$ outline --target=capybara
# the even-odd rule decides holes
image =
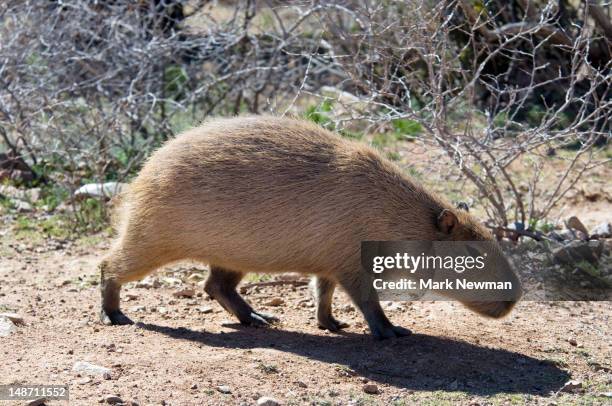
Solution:
[[[276,318],[254,310],[237,292],[236,287],[247,272],[295,272],[312,275],[315,288],[317,320],[320,327],[335,331],[345,326],[332,316],[332,297],[336,285],[340,284],[363,314],[373,335],[378,339],[408,335],[410,330],[392,325],[381,308],[369,274],[360,265],[360,242],[366,240],[493,240],[493,236],[475,218],[428,191],[373,149],[359,142],[347,140],[308,121],[270,116],[249,116],[212,120],[186,132],[169,141],[152,155],[122,197],[117,226],[117,239],[101,264],[102,321],[106,324],[130,324],[131,320],[120,311],[120,289],[123,284],[140,279],[159,267],[172,262],[187,259],[209,264],[210,271],[204,290],[244,324],[264,326]],[[491,317],[500,317],[509,312],[515,301],[466,302],[473,310]]]

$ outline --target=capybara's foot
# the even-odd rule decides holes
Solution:
[[[277,317],[273,315],[253,311],[246,316],[239,317],[241,324],[257,327],[263,327],[279,321]]]
[[[396,326],[388,326],[390,327],[379,328],[375,328],[372,332],[372,334],[376,340],[381,340],[391,338],[396,338],[408,336],[412,334],[411,330],[402,327]]]
[[[332,332],[336,332],[340,330],[349,326],[349,324],[338,320],[332,317],[328,317],[328,318],[318,320],[318,324],[320,329],[324,329],[328,330]]]
[[[102,310],[100,316],[101,322],[106,325],[130,325],[135,323],[120,310],[116,310],[111,312],[107,312],[104,310]]]

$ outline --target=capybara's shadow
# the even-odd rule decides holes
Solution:
[[[506,350],[482,347],[453,339],[417,334],[408,337],[377,342],[365,334],[344,333],[337,335],[321,336],[271,328],[263,329],[243,327],[237,324],[233,332],[219,333],[198,332],[185,328],[175,328],[143,323],[138,323],[141,328],[167,335],[174,338],[196,342],[212,347],[235,348],[240,349],[269,348],[289,352],[323,362],[344,365],[357,373],[371,380],[417,391],[422,390],[460,391],[477,395],[490,395],[498,393],[547,394],[558,391],[569,378],[569,374],[548,362]]]

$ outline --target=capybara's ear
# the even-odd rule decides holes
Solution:
[[[455,214],[451,211],[445,208],[440,214],[437,219],[437,226],[440,231],[449,235],[458,224],[458,220]]]

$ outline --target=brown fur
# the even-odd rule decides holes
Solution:
[[[337,282],[342,286],[362,310],[374,334],[380,338],[401,335],[407,331],[391,325],[385,317],[360,268],[360,241],[368,240],[493,240],[492,235],[467,213],[453,208],[450,204],[428,191],[375,151],[361,143],[351,142],[306,121],[266,116],[254,116],[213,120],[177,136],[152,155],[123,197],[118,227],[118,237],[109,254],[102,264],[103,319],[116,325],[128,320],[119,311],[119,289],[122,284],[139,279],[161,266],[178,260],[191,259],[210,264],[213,270],[206,286],[206,291],[243,322],[255,324],[269,319],[255,311],[235,293],[235,287],[246,272],[298,272],[317,276],[318,315],[320,326],[334,330],[342,326],[331,315],[331,296]],[[498,303],[471,305],[477,311],[495,317],[508,313],[513,303]],[[445,209],[451,218],[439,219]]]

